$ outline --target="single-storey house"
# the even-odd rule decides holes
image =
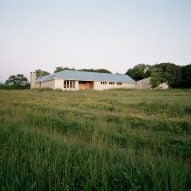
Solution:
[[[101,73],[70,70],[63,70],[65,71],[58,72],[50,75],[44,76],[40,78],[36,78],[36,73],[31,71],[30,75],[31,89],[38,88],[48,88],[66,90],[81,90],[88,89],[101,90],[119,88],[136,88],[136,82],[132,78],[127,75],[117,74]]]

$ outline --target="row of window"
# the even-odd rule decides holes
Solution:
[[[65,80],[64,83],[64,88],[75,88],[75,81],[71,80]]]
[[[64,88],[75,88],[75,81],[73,80],[65,80],[64,83]],[[116,82],[109,82],[109,85],[115,85],[115,83]],[[102,85],[106,85],[108,83],[106,82],[101,82]],[[117,82],[116,84],[118,85],[122,85],[122,83],[121,82]]]
[[[109,82],[109,85],[114,85],[115,83],[116,82]],[[106,85],[108,83],[106,82],[101,82],[102,85]],[[117,82],[116,84],[118,85],[122,85],[122,83],[121,82]]]

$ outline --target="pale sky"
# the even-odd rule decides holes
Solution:
[[[0,0],[0,82],[5,81],[10,75],[15,74],[22,73],[28,77],[30,72],[36,69],[41,69],[53,73],[56,66],[73,67],[77,69],[84,68],[105,68],[115,73],[124,73],[135,65],[140,63],[153,64],[164,62],[171,62],[181,65],[186,65],[191,63],[191,0]]]

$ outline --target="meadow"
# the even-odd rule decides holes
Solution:
[[[53,190],[76,191],[84,190],[87,191],[114,191],[112,190],[121,191],[186,191],[191,190],[191,90],[152,90],[148,91],[126,90],[88,91],[66,92],[55,90],[45,90],[0,90],[0,190],[4,191],[11,190],[17,191],[24,190],[28,191],[33,190]]]

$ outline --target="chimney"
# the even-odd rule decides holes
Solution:
[[[36,88],[36,72],[30,72],[30,89],[32,89]]]

